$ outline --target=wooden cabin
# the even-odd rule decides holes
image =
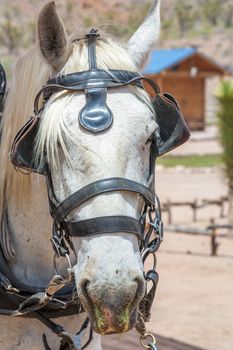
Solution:
[[[151,78],[157,82],[162,92],[168,92],[175,96],[181,108],[183,114],[189,126],[193,130],[201,130],[205,128],[206,94],[206,79],[217,75],[222,76],[227,73],[224,68],[217,64],[210,58],[198,52],[196,48],[192,48],[179,48],[156,50],[151,53],[148,63],[143,72],[143,74]],[[148,86],[148,90],[150,93],[150,89]]]

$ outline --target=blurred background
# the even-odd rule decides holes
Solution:
[[[233,67],[233,0],[162,0],[161,19],[161,37],[151,54],[145,67],[143,73],[156,80],[163,91],[171,92],[177,99],[182,109],[184,116],[192,131],[190,141],[157,161],[156,182],[157,192],[161,199],[165,226],[165,239],[158,254],[158,268],[160,280],[149,329],[158,335],[158,344],[160,350],[233,350],[233,344],[233,239],[233,85],[232,81]],[[56,0],[56,6],[69,32],[98,27],[123,41],[127,40],[137,28],[147,13],[151,1],[137,0]],[[6,72],[8,83],[11,79],[13,67],[18,56],[26,51],[35,41],[36,22],[39,11],[47,1],[37,0],[0,0],[0,61]],[[104,338],[104,349],[140,349],[137,337],[133,333],[125,335]]]

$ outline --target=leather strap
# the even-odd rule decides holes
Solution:
[[[4,97],[6,86],[6,77],[5,72],[1,64],[0,65],[0,115],[3,110],[4,104]]]
[[[110,70],[94,69],[90,71],[84,71],[65,75],[56,77],[47,81],[47,86],[52,85],[59,85],[67,87],[73,87],[78,85],[82,85],[85,83],[90,82],[90,87],[97,87],[91,84],[98,84],[103,81],[103,87],[107,87],[108,82],[115,82],[119,84],[124,83],[140,76],[140,74],[136,72],[127,71],[123,70]],[[137,84],[142,87],[141,83]]]
[[[47,84],[38,92],[35,98],[34,105],[34,111],[37,116],[39,113],[39,100],[42,94],[44,94],[44,99],[47,100],[51,95],[53,93],[66,90],[69,91],[77,91],[84,90],[90,88],[116,88],[125,86],[133,84],[141,88],[143,88],[141,81],[142,80],[148,83],[153,89],[156,95],[160,93],[160,88],[153,80],[140,75],[140,74],[134,72],[124,71],[110,70],[106,71],[97,69],[90,71],[86,71],[65,76],[49,80]]]
[[[59,77],[49,80],[47,84],[40,89],[35,98],[34,105],[34,111],[37,116],[39,113],[39,100],[42,94],[43,94],[45,100],[49,99],[52,94],[57,92],[66,90],[69,91],[77,91],[84,90],[90,88],[108,88],[110,87],[115,88],[131,84],[131,80],[136,82],[134,84],[142,88],[144,88],[139,79],[140,75],[138,73],[125,71],[110,70],[106,71],[97,69],[95,70],[87,71],[71,74],[65,76]]]
[[[84,236],[86,237],[100,234],[113,233],[125,232],[134,234],[141,240],[143,240],[144,229],[144,225],[139,222],[138,220],[131,217],[123,216],[109,216],[103,217],[93,218],[76,222],[68,221],[69,222],[64,221],[62,225],[64,229],[68,235],[77,237]]]
[[[56,223],[62,222],[69,213],[76,208],[88,200],[98,195],[115,191],[126,191],[140,194],[148,205],[155,205],[155,198],[154,194],[150,189],[139,183],[128,179],[122,178],[108,178],[106,179],[102,179],[98,181],[91,183],[77,191],[67,198],[51,213]]]
[[[86,33],[86,37],[88,40],[88,52],[89,68],[90,70],[95,69],[97,68],[96,55],[96,43],[97,37],[101,36],[97,33],[98,31],[99,30],[92,29],[87,35]]]

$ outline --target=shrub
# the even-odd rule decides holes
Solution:
[[[229,81],[222,81],[216,93],[219,103],[219,111],[218,115],[220,136],[221,142],[223,146],[223,162],[224,160],[226,174],[229,182],[229,186],[233,189],[233,81],[227,80]]]
[[[219,111],[218,115],[219,119],[219,126],[221,142],[223,146],[223,160],[225,167],[225,171],[229,186],[229,191],[228,195],[229,203],[229,210],[228,217],[230,224],[233,224],[233,81],[223,81],[219,87],[217,91],[216,95],[219,101]],[[233,230],[230,230],[230,233],[233,237]]]

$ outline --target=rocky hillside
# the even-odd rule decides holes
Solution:
[[[161,39],[158,45],[159,47],[197,46],[201,51],[215,59],[226,67],[233,69],[233,0],[162,0],[162,24]],[[152,0],[55,0],[59,12],[69,31],[69,32],[78,31],[84,28],[99,27],[120,38],[128,38],[132,34],[144,17]],[[39,11],[49,0],[0,0],[0,53],[1,57],[8,55],[14,56],[23,51],[35,41],[35,36],[36,22]]]
[[[146,14],[150,1],[130,0],[97,0],[56,0],[55,2],[59,13],[66,25],[69,32],[77,31],[94,26],[100,27],[103,29],[107,28],[110,33],[119,37],[127,37],[133,32],[144,16]],[[35,39],[35,30],[39,11],[49,0],[9,0],[0,0],[0,49],[12,53],[19,51],[23,48],[29,46]]]

